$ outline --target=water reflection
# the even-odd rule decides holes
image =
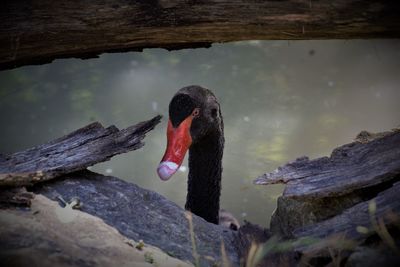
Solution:
[[[398,126],[400,121],[400,74],[400,53],[398,40],[385,41],[352,41],[244,42],[213,46],[209,49],[186,50],[171,52],[156,49],[146,50],[142,53],[106,54],[97,59],[85,60],[58,60],[51,64],[40,66],[30,66],[0,73],[0,119],[2,127],[2,137],[0,141],[0,151],[8,153],[24,149],[57,137],[95,120],[107,125],[114,124],[121,128],[151,117],[156,114],[167,116],[168,103],[175,92],[181,87],[192,84],[198,84],[212,89],[220,101],[225,123],[226,142],[225,146],[222,199],[222,206],[240,218],[264,225],[269,224],[269,217],[282,190],[281,186],[252,186],[252,180],[257,176],[299,156],[306,155],[313,157],[328,155],[334,147],[349,142],[360,130],[381,131]],[[186,193],[187,160],[176,175],[169,182],[163,182],[157,177],[156,167],[165,149],[166,116],[163,121],[145,140],[147,145],[141,150],[115,157],[111,161],[94,166],[92,170],[126,179],[159,192],[183,207]]]

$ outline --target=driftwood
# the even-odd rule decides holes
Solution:
[[[137,149],[144,145],[142,140],[147,132],[151,130],[160,122],[161,116],[157,116],[152,119],[121,130],[114,126],[104,128],[100,123],[96,122],[75,131],[65,136],[45,144],[20,152],[7,156],[3,156],[0,162],[0,186],[17,186],[30,185],[39,182],[45,181],[61,175],[85,169],[89,166],[108,160],[115,155]]]
[[[85,267],[137,266],[169,266],[194,267],[189,263],[178,260],[151,246],[147,243],[134,241],[122,235],[112,227],[108,225],[101,219],[75,209],[60,207],[58,203],[38,194],[32,201],[31,209],[0,209],[0,261],[2,266],[23,267],[33,266],[48,267]]]
[[[0,69],[7,69],[29,64],[38,64],[47,63],[57,58],[76,57],[83,58],[94,57],[104,52],[138,51],[144,48],[157,47],[171,49],[202,47],[209,47],[211,43],[247,40],[261,40],[334,39],[379,38],[400,38],[400,21],[398,17],[400,10],[400,4],[396,1],[329,0],[315,1],[251,1],[233,0],[217,1],[213,0],[195,1],[174,0],[142,1],[109,0],[101,1],[54,1],[50,0],[36,1],[18,1],[4,0],[1,5],[0,14]]]
[[[264,184],[285,183],[286,185],[283,196],[290,198],[320,198],[345,195],[359,189],[366,188],[380,184],[393,179],[396,176],[400,174],[400,131],[397,130],[365,143],[361,140],[340,147],[334,150],[330,157],[325,157],[313,160],[304,157],[277,169],[275,172],[265,174],[255,180],[255,184]],[[365,135],[361,133],[358,139]]]
[[[60,197],[67,202],[74,198],[79,198],[82,205],[81,210],[94,216],[101,218],[104,222],[118,230],[121,234],[136,241],[143,240],[145,244],[149,244],[158,247],[171,256],[187,261],[195,262],[194,255],[192,249],[191,236],[188,219],[186,218],[184,209],[166,198],[153,191],[145,189],[116,177],[106,176],[85,170],[67,175],[42,183],[36,184],[30,188],[34,193],[44,195],[52,200],[59,201]],[[197,252],[200,256],[200,266],[215,266],[222,261],[221,242],[224,242],[226,254],[232,266],[238,266],[238,256],[234,243],[236,232],[222,226],[212,224],[193,214],[192,219],[194,229],[193,234],[196,242]]]
[[[371,221],[380,219],[387,224],[395,223],[399,223],[396,218],[400,213],[400,182],[397,182],[391,187],[381,192],[373,199],[356,204],[352,207],[345,210],[340,214],[321,222],[299,228],[294,231],[294,235],[296,238],[310,236],[324,238],[334,234],[345,233],[345,238],[353,240],[364,240],[370,235],[366,232],[361,232],[357,231],[357,227],[362,226],[372,233],[374,230]],[[375,211],[369,211],[370,202],[377,206]]]
[[[280,167],[272,173],[265,174],[255,180],[256,184],[265,185],[285,182],[286,186],[282,196],[278,198],[278,206],[271,219],[271,233],[282,237],[286,239],[291,238],[298,240],[310,238],[316,241],[311,245],[298,245],[294,250],[300,253],[332,257],[332,247],[338,246],[345,241],[353,247],[341,255],[342,259],[350,257],[353,250],[358,251],[367,239],[371,245],[371,236],[379,236],[383,241],[389,244],[389,252],[396,250],[396,243],[400,242],[398,232],[392,232],[394,226],[400,224],[400,129],[395,129],[389,132],[373,134],[364,131],[359,134],[354,142],[335,149],[330,156],[312,160],[304,157]],[[385,262],[400,261],[394,254],[386,255],[384,250],[377,252],[376,247],[372,249],[373,253],[383,253]],[[353,262],[360,262],[365,253],[358,257],[353,257]],[[371,247],[366,246],[366,252],[371,254]],[[367,265],[372,266],[376,261]]]

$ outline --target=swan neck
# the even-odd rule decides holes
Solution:
[[[185,208],[197,215],[212,223],[218,224],[218,216],[220,204],[222,165],[222,160],[224,144],[223,132],[216,132],[207,136],[202,141],[192,145],[189,151],[189,164],[188,187],[188,193]]]

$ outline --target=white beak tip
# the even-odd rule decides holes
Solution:
[[[174,173],[178,170],[179,166],[179,165],[173,162],[169,161],[163,161],[162,163],[161,161],[157,169],[158,176],[159,176],[161,180],[166,181],[171,178]]]

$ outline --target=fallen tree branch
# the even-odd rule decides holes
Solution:
[[[400,38],[400,21],[398,17],[400,5],[397,1],[382,1],[342,0],[333,2],[329,0],[313,1],[251,1],[233,0],[217,1],[213,0],[193,1],[175,0],[143,1],[110,0],[100,1],[53,1],[49,0],[35,1],[16,1],[4,0],[0,7],[0,69],[9,69],[24,65],[48,63],[57,58],[77,57],[84,58],[95,57],[105,52],[140,51],[145,48],[161,48],[172,49],[208,47],[213,43],[248,40],[277,40],[387,38]]]
[[[161,116],[157,116],[152,119],[121,130],[114,126],[105,128],[98,122],[93,123],[75,131],[65,136],[45,144],[20,152],[0,158],[0,186],[19,186],[30,185],[39,182],[45,181],[61,175],[81,170],[100,162],[106,161],[115,155],[138,149],[145,145],[142,141],[146,133],[153,129],[160,121]]]

